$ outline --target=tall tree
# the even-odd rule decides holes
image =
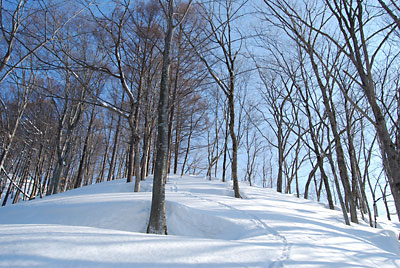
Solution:
[[[394,21],[376,29],[369,24],[376,22],[380,15],[379,11],[375,10],[363,1],[358,1],[354,3],[342,0],[337,0],[333,1],[325,1],[326,4],[336,21],[341,38],[340,40],[329,39],[340,49],[344,51],[345,56],[349,59],[353,67],[356,71],[356,76],[348,71],[344,73],[357,82],[369,104],[368,110],[372,112],[374,120],[371,119],[376,131],[380,146],[384,170],[389,181],[397,213],[400,220],[400,165],[399,132],[398,118],[397,120],[391,116],[391,110],[387,102],[392,103],[392,100],[387,100],[386,98],[393,95],[390,89],[377,89],[377,83],[379,78],[377,68],[380,61],[379,56],[382,55],[387,60],[393,61],[398,58],[398,47],[396,53],[393,54],[385,50],[385,45],[389,42],[389,38],[398,28],[398,18],[389,12]],[[356,104],[349,95],[343,92],[348,100],[360,111],[365,115],[365,108],[363,109]],[[384,78],[380,83],[392,87],[396,87],[396,84],[389,85],[385,75]],[[388,65],[385,72],[387,74],[391,71]],[[388,128],[391,124],[393,131]],[[394,5],[398,11],[398,6],[394,3]],[[376,45],[371,45],[374,40]],[[397,105],[397,112],[400,107]],[[383,5],[383,0],[379,2]]]
[[[208,2],[202,6],[203,19],[207,24],[202,35],[205,40],[192,40],[191,43],[196,50],[199,57],[207,69],[210,75],[219,88],[224,94],[227,100],[228,112],[227,121],[229,118],[229,132],[232,144],[232,154],[231,173],[235,198],[241,198],[238,180],[238,142],[237,131],[235,125],[236,120],[235,105],[237,90],[237,84],[239,69],[237,63],[244,41],[244,37],[234,24],[241,18],[244,7],[248,1],[222,0],[218,0]],[[204,45],[208,42],[216,45],[210,48]],[[195,45],[198,43],[201,47]]]
[[[297,45],[299,49],[304,50],[308,57],[309,62],[318,86],[329,122],[334,139],[335,149],[340,177],[345,193],[346,200],[349,205],[352,222],[358,223],[355,197],[353,194],[347,168],[345,155],[342,142],[341,132],[339,127],[336,104],[333,99],[334,94],[334,90],[338,88],[338,82],[336,78],[338,66],[342,66],[342,51],[341,47],[337,47],[320,36],[324,28],[328,23],[330,17],[326,15],[326,8],[321,12],[316,12],[318,4],[306,2],[302,8],[297,6],[291,7],[290,3],[286,1],[282,2],[276,1],[264,1],[274,16],[279,22],[279,27],[286,32],[289,36]],[[319,20],[319,23],[314,22]],[[272,23],[276,23],[271,20]]]
[[[152,202],[149,223],[147,229],[147,233],[162,234],[168,234],[167,229],[165,213],[165,187],[167,172],[168,142],[168,117],[169,105],[168,100],[169,96],[168,92],[169,88],[170,68],[170,54],[174,30],[182,23],[191,5],[192,0],[189,1],[183,14],[175,20],[177,14],[175,12],[176,8],[174,4],[174,0],[168,0],[164,1],[159,0],[160,4],[162,7],[166,20],[166,27],[163,52],[163,57],[158,109],[158,132],[156,145],[157,151],[154,172],[154,176],[152,196]]]

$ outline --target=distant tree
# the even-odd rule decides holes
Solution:
[[[128,103],[123,107],[118,107],[102,98],[98,98],[98,104],[115,112],[127,120],[129,128],[129,144],[126,164],[127,176],[127,182],[131,182],[135,175],[135,184],[134,188],[136,192],[140,191],[140,182],[146,172],[143,168],[147,168],[150,140],[153,136],[148,134],[151,129],[148,124],[156,118],[155,113],[146,113],[144,110],[149,108],[148,104],[152,101],[153,82],[159,74],[158,66],[160,60],[157,54],[162,34],[159,23],[161,9],[158,5],[156,0],[144,2],[134,7],[132,1],[114,2],[110,12],[103,10],[101,6],[97,5],[91,10],[91,14],[98,27],[96,37],[108,62],[103,64],[95,64],[85,61],[79,61],[82,65],[104,73],[119,82],[119,87],[124,93]],[[143,144],[142,153],[139,147]],[[145,121],[143,129],[141,123]]]
[[[300,50],[302,50],[307,54],[310,66],[317,83],[322,99],[325,108],[325,112],[330,124],[330,129],[334,139],[335,150],[340,177],[345,193],[346,202],[349,206],[350,213],[352,222],[358,223],[356,202],[356,198],[352,191],[352,188],[347,168],[340,127],[338,121],[338,112],[333,98],[335,90],[340,87],[336,77],[338,73],[339,66],[343,66],[342,57],[342,51],[340,47],[335,47],[335,44],[321,38],[320,41],[320,34],[328,23],[330,17],[325,15],[325,13],[317,13],[316,3],[311,3],[305,2],[302,8],[297,7],[291,8],[288,2],[268,1],[264,1],[273,15],[280,23],[270,21],[286,32],[291,40],[293,40]],[[320,23],[314,25],[315,19],[321,19]]]
[[[29,3],[23,0],[9,2],[2,0],[0,2],[0,33],[2,36],[0,44],[0,85],[4,84],[10,74],[14,72],[26,61],[34,56],[36,52],[44,46],[61,28],[54,28],[54,31],[46,33],[40,32],[35,32],[35,26],[42,26],[46,29],[46,22],[44,18],[48,11],[45,7],[41,6],[40,3]],[[26,85],[25,90],[25,97],[22,99],[18,108],[18,115],[12,123],[8,114],[7,106],[4,99],[4,94],[0,94],[0,115],[3,119],[3,123],[7,125],[7,138],[4,142],[5,145],[0,154],[0,173],[3,171],[5,162],[9,153],[16,132],[19,126],[21,118],[24,114],[31,90],[31,86]],[[33,66],[28,66],[32,71]],[[6,88],[3,86],[0,88]]]
[[[237,64],[239,55],[244,41],[244,36],[237,29],[234,24],[240,17],[244,7],[248,1],[238,1],[230,0],[228,1],[212,1],[205,3],[202,7],[202,16],[206,24],[203,29],[203,33],[201,33],[203,40],[198,40],[198,37],[191,41],[192,45],[196,48],[197,54],[207,69],[210,75],[219,88],[224,94],[227,100],[228,111],[226,120],[229,120],[229,132],[232,144],[232,154],[231,173],[235,198],[241,198],[238,180],[238,134],[235,126],[236,118],[235,107],[237,84],[239,68]],[[216,45],[210,48],[203,45],[209,42]]]

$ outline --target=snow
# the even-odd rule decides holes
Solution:
[[[0,209],[0,267],[277,267],[400,267],[400,245],[397,239],[399,223],[382,224],[380,229],[371,228],[365,223],[358,225],[346,226],[343,222],[341,211],[327,209],[325,205],[292,196],[277,193],[271,189],[263,189],[241,184],[242,199],[234,199],[231,183],[223,183],[217,180],[210,181],[202,177],[170,176],[166,187],[168,236],[145,234],[150,210],[151,194],[151,178],[141,184],[142,193],[134,193],[132,184],[119,180],[85,187],[49,197],[7,206]]]

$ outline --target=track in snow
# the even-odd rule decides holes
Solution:
[[[255,215],[251,213],[241,210],[231,205],[229,205],[221,201],[218,201],[194,194],[189,191],[180,191],[176,180],[174,180],[171,186],[171,191],[184,194],[185,196],[202,200],[208,202],[215,203],[222,207],[224,207],[231,211],[235,211],[240,213],[240,214],[244,215],[254,223],[254,225],[261,229],[261,233],[268,235],[272,234],[276,239],[276,241],[281,241],[282,249],[280,257],[269,265],[270,268],[274,268],[283,267],[285,261],[289,259],[290,255],[290,245],[287,240],[286,237],[280,234],[275,230],[267,225],[265,222]],[[250,239],[261,235],[257,235],[246,239],[252,240]],[[245,243],[252,243],[249,241],[242,241]],[[267,250],[270,250],[269,246]]]

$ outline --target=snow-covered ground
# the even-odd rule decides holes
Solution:
[[[133,193],[133,185],[121,180],[94,185],[41,199],[0,208],[0,267],[173,267],[361,267],[400,267],[400,244],[397,239],[398,231],[395,224],[384,229],[374,229],[365,224],[346,226],[343,222],[341,212],[328,210],[324,205],[287,195],[279,194],[270,189],[262,189],[241,184],[242,199],[234,199],[230,183],[207,180],[203,177],[180,177],[170,176],[166,186],[168,236],[149,235],[145,233],[150,209],[151,191],[151,179],[144,182],[140,193]]]

